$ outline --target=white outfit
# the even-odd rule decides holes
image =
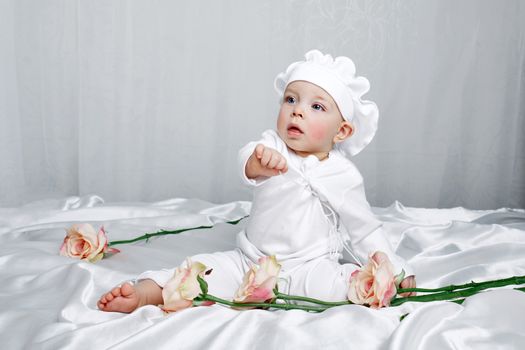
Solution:
[[[210,293],[225,297],[232,297],[242,281],[244,273],[263,256],[274,255],[282,266],[280,277],[284,278],[279,284],[279,289],[287,293],[329,300],[346,300],[349,275],[360,265],[367,262],[369,253],[379,250],[385,252],[399,271],[404,268],[408,275],[412,272],[401,258],[396,255],[382,230],[382,223],[375,218],[366,199],[362,177],[354,165],[337,150],[331,151],[327,160],[320,161],[313,155],[303,158],[290,151],[274,130],[264,131],[261,141],[248,143],[239,153],[239,166],[245,183],[254,187],[254,198],[246,229],[240,232],[237,238],[238,249],[234,251],[199,255],[191,258],[213,268],[213,272],[207,277]],[[248,159],[259,142],[276,150],[287,159],[288,171],[281,175],[253,180],[247,179],[244,168]],[[164,270],[160,272],[146,272],[138,278],[152,278],[162,287],[172,275],[174,270]],[[342,265],[338,263],[343,247],[350,255],[351,263]]]

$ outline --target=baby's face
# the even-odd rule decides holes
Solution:
[[[335,138],[343,121],[341,114],[334,100],[325,90],[314,84],[304,81],[294,81],[288,85],[284,93],[283,99],[280,110],[277,123],[277,129],[278,133],[290,149],[294,150],[299,155],[305,157],[309,155],[314,155],[323,160],[333,147]]]

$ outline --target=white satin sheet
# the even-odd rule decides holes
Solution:
[[[525,293],[506,288],[487,292],[468,298],[462,306],[450,302],[414,303],[378,310],[352,305],[331,309],[319,314],[296,311],[236,311],[218,305],[190,309],[165,316],[156,306],[143,307],[131,314],[99,312],[95,304],[101,294],[122,281],[133,278],[143,271],[178,265],[187,255],[233,249],[235,237],[245,224],[229,225],[221,222],[237,219],[249,214],[250,202],[236,202],[218,205],[199,200],[174,199],[155,203],[106,203],[98,196],[83,196],[41,201],[17,208],[0,209],[0,344],[2,349],[252,349],[520,349],[525,348]],[[473,211],[462,208],[446,209],[425,209],[404,207],[397,202],[387,208],[374,208],[399,254],[413,266],[420,287],[432,287],[525,274],[525,211],[505,209],[489,211]],[[96,226],[104,225],[110,240],[133,238],[145,232],[213,224],[215,228],[192,231],[175,236],[166,236],[139,243],[117,246],[122,252],[94,264],[59,256],[58,251],[67,227],[76,222],[89,222]],[[398,320],[404,313],[411,313],[402,321]]]

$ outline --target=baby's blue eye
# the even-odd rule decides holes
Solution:
[[[290,103],[295,103],[295,98],[290,96],[288,96],[285,98],[285,102]]]
[[[315,103],[317,104],[313,104],[312,107],[314,110],[318,110],[325,111],[325,109],[322,105]]]

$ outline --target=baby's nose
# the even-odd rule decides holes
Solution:
[[[292,112],[292,116],[294,117],[298,117],[303,118],[303,112],[300,106],[298,105],[296,105],[293,110]]]

